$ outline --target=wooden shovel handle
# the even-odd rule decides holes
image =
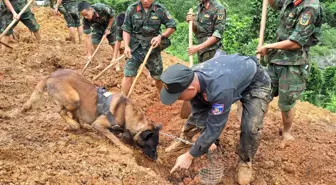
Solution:
[[[193,30],[192,32],[193,28],[193,21],[189,21],[189,46],[190,48],[193,44]],[[193,65],[193,57],[191,54],[189,57],[189,67],[192,67]],[[193,15],[193,10],[194,9],[190,8],[188,14],[189,15]]]
[[[260,26],[259,39],[258,48],[262,46],[264,43],[264,39],[266,24],[267,8],[268,4],[268,0],[263,0],[262,13],[262,17]],[[259,60],[261,57],[261,55],[259,54],[257,56]]]
[[[152,51],[153,47],[153,45],[152,45],[147,53],[143,63],[141,64],[143,65],[141,65],[136,77],[133,82],[129,92],[127,96],[129,99],[134,89],[136,83],[138,79],[142,73],[143,70],[145,66]]]
[[[121,56],[116,60],[110,64],[102,71],[95,77],[94,76],[93,80],[96,80],[101,76],[109,69],[114,66],[117,62],[120,62],[118,61],[122,59],[126,56],[124,55]]]
[[[91,57],[91,59],[87,61],[87,62],[85,66],[82,71],[82,75],[83,74],[89,65],[92,61],[95,55],[100,47],[102,43],[106,37],[106,35],[103,35],[102,39],[101,40],[96,49]]]

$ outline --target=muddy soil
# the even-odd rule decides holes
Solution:
[[[189,171],[183,171],[169,175],[169,172],[178,156],[187,151],[188,147],[176,153],[165,153],[164,150],[173,140],[162,135],[160,139],[159,153],[160,157],[159,163],[152,161],[144,157],[140,150],[134,148],[135,156],[125,155],[110,142],[97,132],[84,130],[74,131],[63,130],[67,126],[57,112],[57,107],[46,97],[32,110],[23,115],[10,119],[5,118],[6,113],[15,110],[25,102],[39,80],[60,68],[69,68],[80,72],[86,63],[84,45],[78,44],[71,44],[65,41],[68,34],[63,17],[51,15],[52,10],[47,8],[32,8],[41,27],[42,41],[38,45],[34,40],[34,36],[20,23],[15,30],[19,37],[17,41],[10,43],[15,49],[7,54],[1,54],[0,61],[0,184],[200,184],[199,175],[199,170],[207,166],[208,161],[205,156],[195,160]],[[297,114],[293,128],[293,133],[296,139],[284,148],[279,148],[280,138],[278,128],[281,122],[281,116],[275,99],[271,104],[268,113],[265,118],[262,141],[254,162],[255,179],[252,185],[333,185],[336,181],[336,115],[305,102],[297,102]],[[169,106],[161,105],[153,82],[142,75],[131,98],[150,120],[163,124],[162,131],[178,136],[185,121],[179,118],[181,101]],[[237,121],[235,107],[230,114],[229,120],[220,138],[220,142],[224,151],[224,176],[221,184],[235,184],[236,165],[238,158],[235,153],[235,148],[239,140],[240,126]],[[99,86],[103,86],[113,92],[120,92],[120,85],[123,74],[112,69],[104,77],[92,82]],[[104,42],[101,53],[104,60],[104,65],[108,65],[111,58],[110,47]],[[182,61],[171,55],[163,53],[163,59],[165,67]],[[93,68],[97,65],[94,61],[85,74],[88,79],[92,79],[100,71]]]

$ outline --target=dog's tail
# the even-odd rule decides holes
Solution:
[[[25,103],[20,111],[20,113],[23,113],[31,109],[33,105],[34,104],[38,102],[41,98],[43,92],[46,86],[47,81],[49,77],[45,78],[38,83],[35,88],[28,101]]]

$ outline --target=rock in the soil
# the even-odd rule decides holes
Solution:
[[[295,164],[291,163],[285,163],[283,169],[285,172],[290,173],[295,173]]]
[[[187,177],[183,179],[184,184],[187,185],[191,183],[192,179]]]
[[[273,161],[265,161],[264,164],[264,168],[267,169],[274,168],[275,164]]]
[[[253,183],[253,185],[267,185],[267,183],[263,178],[260,178],[256,179]]]

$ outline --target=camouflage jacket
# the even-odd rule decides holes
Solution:
[[[62,0],[62,4],[76,3],[77,3],[76,0]]]
[[[294,41],[301,45],[302,48],[295,50],[273,50],[269,52],[268,57],[269,62],[281,65],[300,65],[308,63],[308,55],[309,47],[315,45],[319,42],[321,36],[322,14],[322,10],[320,5],[319,0],[276,0],[274,8],[277,10],[280,10],[280,25],[277,31],[277,41],[289,40]]]
[[[198,44],[200,44],[204,42],[211,36],[217,37],[218,39],[217,43],[204,49],[199,53],[202,53],[211,50],[217,49],[221,47],[222,45],[222,36],[225,28],[226,16],[226,11],[223,6],[216,0],[210,0],[209,2],[209,6],[207,7],[202,1],[198,6],[196,11],[195,24],[196,30],[195,34],[197,38],[198,42]]]
[[[139,0],[128,7],[126,12],[125,19],[124,23],[122,27],[123,31],[127,32],[131,34],[131,41],[130,46],[133,52],[136,48],[140,45],[145,48],[149,46],[152,38],[159,35],[161,31],[161,24],[165,25],[166,28],[172,28],[176,29],[176,25],[175,21],[171,16],[166,8],[162,5],[156,2],[153,2],[150,8],[147,13],[146,13]]]
[[[121,27],[117,26],[116,31],[115,35],[116,33],[116,40],[118,41],[122,41],[123,40],[122,35],[123,35],[123,31]]]
[[[86,34],[90,34],[91,32],[91,27],[102,29],[106,29],[108,25],[109,20],[114,17],[114,10],[110,7],[104,4],[100,3],[95,3],[97,4],[91,5],[91,6],[94,12],[94,14],[91,20],[90,20],[83,18],[83,25],[84,33]],[[116,21],[114,21],[112,26],[111,30],[114,30],[116,26]]]

